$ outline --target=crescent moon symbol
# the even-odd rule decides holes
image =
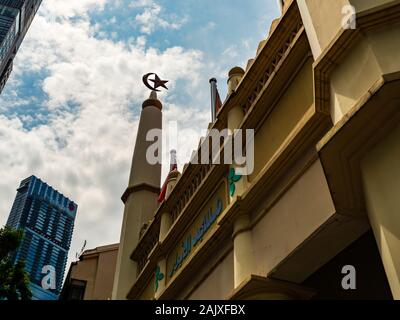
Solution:
[[[157,75],[154,73],[149,73],[143,76],[143,82],[147,88],[151,89],[149,90],[153,90],[159,92],[160,92],[160,90],[150,86],[150,83],[149,85],[148,80],[149,76],[153,75]]]

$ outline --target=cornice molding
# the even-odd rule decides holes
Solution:
[[[128,187],[122,196],[121,199],[125,205],[130,195],[135,192],[144,191],[148,191],[157,194],[161,193],[160,192],[160,188],[144,183],[133,186],[129,187]]]

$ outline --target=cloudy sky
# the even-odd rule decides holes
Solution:
[[[89,248],[119,241],[123,207],[120,198],[127,185],[130,165],[142,101],[150,94],[141,82],[142,74],[155,71],[162,77],[169,80],[169,91],[160,96],[164,106],[163,113],[165,121],[177,121],[179,130],[185,130],[186,134],[179,134],[178,160],[181,167],[198,143],[202,129],[206,128],[210,119],[209,94],[209,78],[217,77],[222,99],[226,94],[226,75],[230,68],[237,65],[244,68],[248,59],[254,57],[259,42],[267,36],[271,21],[279,15],[275,0],[44,0],[16,59],[13,73],[0,99],[0,226],[5,224],[20,180],[34,174],[79,204],[70,257],[70,261],[86,238]]]

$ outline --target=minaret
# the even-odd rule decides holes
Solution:
[[[137,274],[137,268],[136,263],[130,259],[131,254],[138,244],[140,236],[140,231],[143,225],[152,219],[157,209],[157,200],[160,192],[161,174],[161,164],[152,165],[147,161],[146,156],[147,151],[150,146],[154,145],[155,141],[146,141],[147,134],[151,129],[162,129],[162,103],[157,99],[157,95],[154,90],[148,99],[143,103],[130,174],[129,185],[122,198],[125,205],[123,221],[113,290],[113,299],[120,300],[126,299],[128,293],[136,280]]]

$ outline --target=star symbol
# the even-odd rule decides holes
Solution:
[[[157,92],[157,88],[162,87],[168,90],[168,87],[166,85],[169,81],[162,80],[159,78],[157,74],[155,74],[155,79],[153,80],[154,79],[150,79],[148,80],[154,83],[154,88]]]

